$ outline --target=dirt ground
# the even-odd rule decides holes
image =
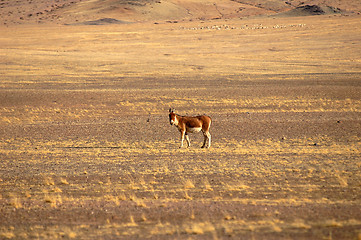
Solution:
[[[361,174],[361,45],[360,16],[326,16],[215,20],[154,24],[145,23],[93,26],[34,25],[1,27],[0,35],[0,239],[259,239],[361,239]],[[212,117],[212,148],[201,150],[202,134],[190,134],[191,147],[179,149],[179,131],[168,123],[168,110],[172,106],[181,115],[207,114]]]

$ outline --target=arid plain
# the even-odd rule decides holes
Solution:
[[[361,239],[361,174],[361,36],[359,15],[336,14],[304,17],[272,17],[217,19],[201,19],[190,21],[137,22],[130,24],[81,25],[44,24],[12,25],[0,27],[0,239],[115,239]],[[179,149],[179,131],[168,123],[168,109],[173,106],[180,115],[209,114],[212,118],[212,148],[201,150],[202,134],[190,134],[191,147]]]

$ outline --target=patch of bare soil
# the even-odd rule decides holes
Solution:
[[[349,239],[359,239],[361,235],[360,194],[361,138],[361,77],[359,16],[325,16],[220,20],[153,24],[148,23],[62,26],[34,25],[1,28],[0,50],[0,239],[145,239]],[[168,107],[173,107],[182,115],[209,114],[212,118],[212,147],[208,150],[200,148],[203,139],[201,134],[190,134],[191,147],[179,149],[179,131],[169,124]]]

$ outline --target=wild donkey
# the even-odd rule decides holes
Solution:
[[[190,142],[188,134],[189,133],[200,132],[201,130],[204,136],[204,142],[202,147],[203,149],[206,145],[207,139],[208,141],[207,147],[208,149],[211,145],[211,135],[209,131],[210,126],[212,121],[210,117],[205,115],[202,115],[193,117],[185,116],[181,116],[175,113],[173,109],[169,109],[169,117],[170,123],[171,125],[175,125],[177,127],[181,134],[181,144],[180,148],[183,147],[183,142],[185,137],[189,148]]]

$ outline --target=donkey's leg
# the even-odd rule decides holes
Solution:
[[[204,148],[206,144],[207,140],[207,136],[205,132],[203,130],[202,132],[204,137],[204,141],[202,147],[200,148]]]
[[[188,135],[186,131],[185,136],[185,138],[187,142],[188,147],[190,147],[190,140]]]
[[[206,134],[208,139],[208,144],[207,148],[210,148],[211,144],[211,135],[208,131]]]
[[[185,131],[181,131],[181,143],[180,148],[184,147],[183,146],[183,144],[185,136]]]
[[[210,135],[209,131],[205,132],[203,132],[204,138],[204,142],[202,148],[206,147],[206,143],[207,144],[207,148],[210,148],[211,144],[211,133]]]

